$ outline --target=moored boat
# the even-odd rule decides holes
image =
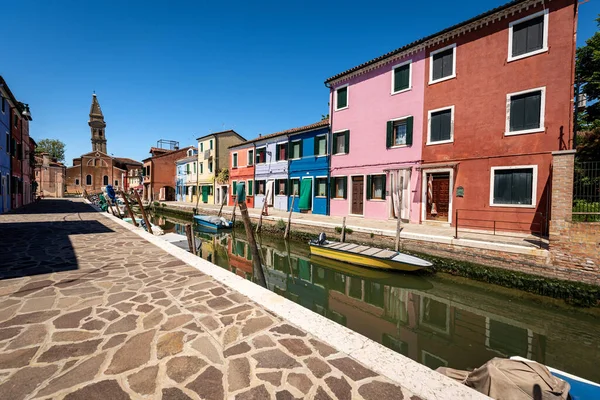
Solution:
[[[432,263],[414,256],[394,251],[368,246],[330,241],[326,240],[325,234],[321,233],[318,240],[311,240],[309,243],[311,254],[365,267],[390,270],[407,271],[411,272],[431,267]]]
[[[207,228],[215,230],[224,229],[228,229],[233,227],[233,222],[228,220],[223,217],[212,216],[206,215],[194,215],[194,218],[199,225]]]

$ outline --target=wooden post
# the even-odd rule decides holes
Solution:
[[[250,219],[245,202],[240,202],[239,206],[247,237],[250,248],[252,254],[253,270],[253,275],[257,283],[266,288],[267,287],[266,282],[259,252],[252,228]]]
[[[83,191],[83,195],[89,202],[89,197],[85,188]]]
[[[151,234],[153,234],[151,226],[146,214],[140,198],[138,193],[135,189],[134,192],[134,193],[138,202],[141,211],[142,217],[147,227],[147,231]]]
[[[194,237],[192,228],[190,224],[186,224],[185,226],[185,230],[189,248],[191,250],[189,250],[192,254],[196,255],[196,250]]]
[[[258,224],[256,228],[256,233],[257,233],[261,230],[262,224],[262,218],[265,211],[265,207],[267,206],[268,196],[269,196],[269,192],[267,189],[264,199],[263,207],[262,207],[260,215]]]
[[[133,225],[137,227],[138,225],[134,214],[128,201],[126,193],[122,191],[120,191],[120,192],[123,197],[124,202],[126,207],[128,211],[130,216],[131,216]]]
[[[343,221],[341,235],[341,242],[345,242],[345,237],[346,221],[346,217],[343,217]]]
[[[223,207],[226,202],[227,198],[230,195],[228,195],[224,197],[222,202],[221,203],[220,209],[218,215],[218,217],[221,217],[222,213],[222,211]]]
[[[291,220],[293,209],[296,193],[292,195],[292,200],[290,209],[288,217],[288,221],[286,227],[286,229],[284,235],[284,240],[286,240],[289,238],[290,230]]]
[[[399,252],[400,243],[401,221],[402,199],[402,192],[401,188],[403,187],[403,181],[404,177],[400,177],[400,188],[398,188],[398,183],[395,179],[391,182],[394,184],[396,195],[398,199],[398,208],[396,212],[397,222],[396,231],[395,246],[395,250]],[[395,176],[394,178],[398,178]]]
[[[237,197],[236,200],[234,202],[234,207],[232,213],[232,222],[235,226],[235,222],[236,208],[238,203],[237,201]]]

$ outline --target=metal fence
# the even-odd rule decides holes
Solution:
[[[575,167],[573,199],[573,221],[586,222],[600,222],[600,161],[590,161],[586,162],[576,162]]]

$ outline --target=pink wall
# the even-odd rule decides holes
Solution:
[[[381,173],[385,170],[413,166],[410,188],[410,221],[419,223],[420,196],[420,175],[415,167],[420,163],[422,150],[423,105],[424,101],[424,50],[401,59],[396,59],[377,69],[351,79],[336,83],[334,88],[348,84],[348,108],[338,111],[333,111],[331,118],[332,132],[350,130],[350,150],[348,155],[331,155],[331,177]],[[414,116],[413,146],[386,149],[386,121],[406,116]],[[365,193],[363,213],[365,218],[378,219],[386,219],[390,218],[391,202],[390,180],[386,179],[388,195],[385,200],[366,200],[366,188]],[[411,89],[403,92],[392,95],[392,68],[412,58],[411,77]],[[348,181],[348,200],[331,199],[331,215],[343,216],[349,214],[351,185]]]

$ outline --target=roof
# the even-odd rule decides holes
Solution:
[[[315,123],[307,125],[278,132],[266,135],[260,136],[254,139],[229,147],[229,148],[233,148],[263,140],[280,136],[304,132],[319,128],[328,126],[329,124],[328,118]]]
[[[20,112],[24,111],[23,110],[23,103],[17,101],[15,97],[4,79],[0,74],[0,86],[2,86],[9,97],[9,99],[19,111]]]
[[[167,150],[165,153],[154,156],[149,157],[143,160],[142,161],[142,162],[146,162],[146,161],[159,158],[170,155],[174,153],[183,152],[183,151],[188,152],[186,151],[192,148],[196,148],[193,146],[189,146],[187,147],[176,150]],[[160,149],[163,150],[165,149]]]
[[[224,131],[216,132],[202,136],[196,139],[198,141],[207,138],[211,136],[215,136],[224,134],[228,133],[232,133],[237,136],[242,140],[245,141],[246,139],[242,136],[233,130],[226,130]]]
[[[344,76],[395,55],[410,49],[411,48],[425,43],[439,36],[457,29],[493,14],[504,10],[520,3],[524,3],[532,0],[514,0],[505,4],[478,15],[472,18],[447,28],[443,30],[415,41],[371,60],[328,78],[325,82],[325,84],[338,79]]]
[[[174,162],[178,163],[186,163],[192,161],[197,161],[198,159],[198,155],[191,155],[193,156],[188,156],[184,158],[179,159]]]
[[[113,157],[115,160],[124,164],[141,165],[142,163],[138,161],[128,158],[117,157]]]
[[[90,110],[90,117],[95,116],[99,117],[103,117],[103,114],[95,93],[93,95],[92,102]]]

